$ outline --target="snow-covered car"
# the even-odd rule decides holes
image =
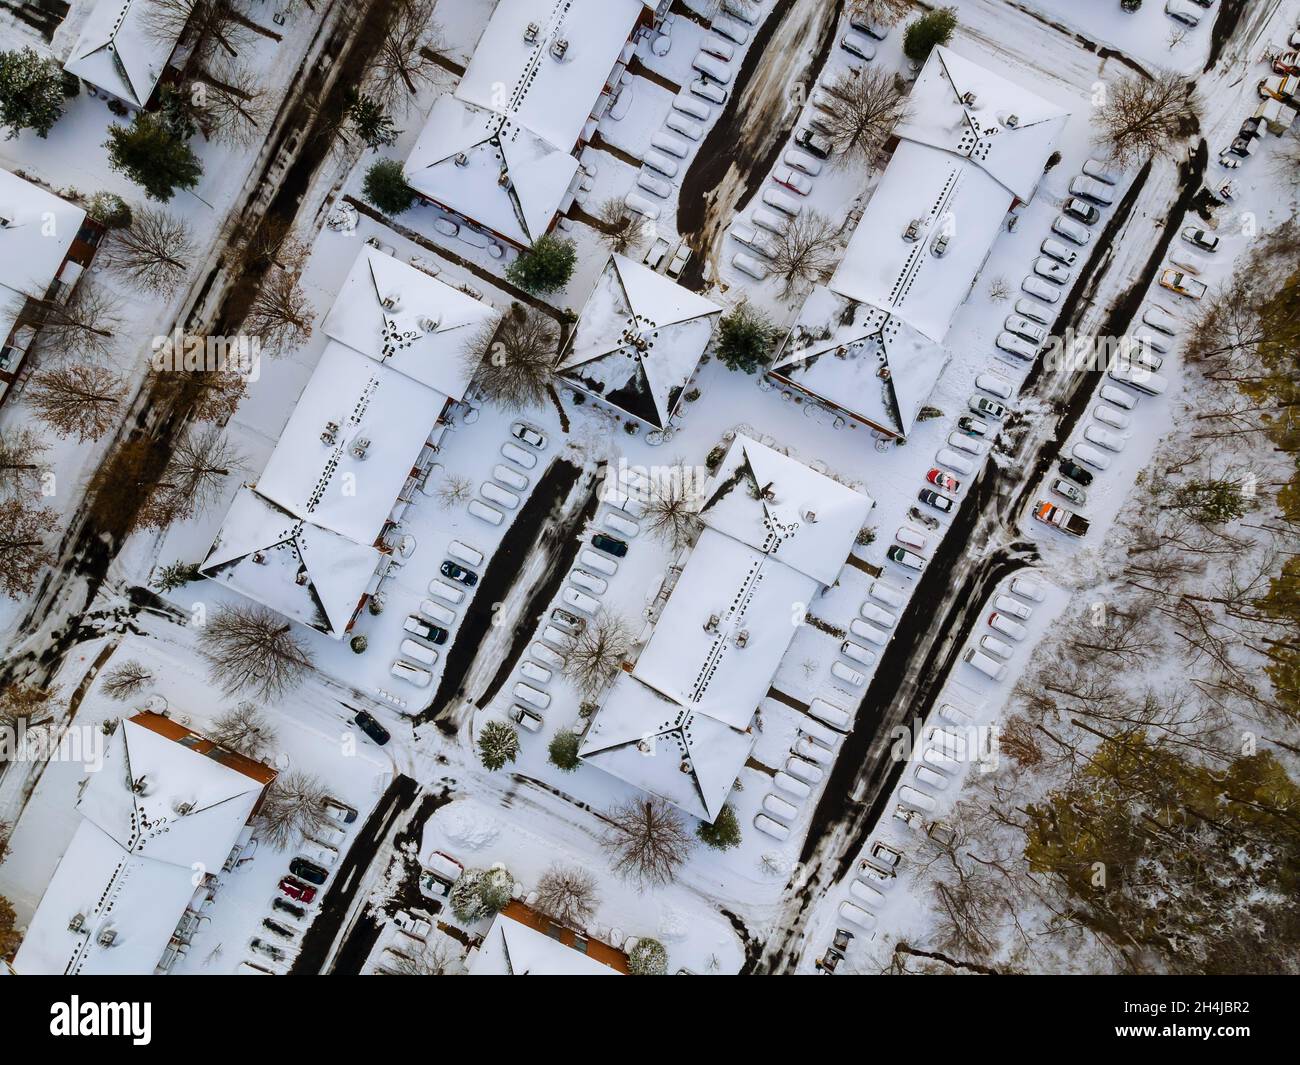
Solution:
[[[1065,215],[1087,225],[1095,224],[1100,218],[1100,212],[1097,207],[1078,198],[1071,196],[1062,203],[1062,210]]]
[[[982,456],[985,450],[984,445],[980,440],[960,431],[955,431],[948,434],[947,441],[950,449],[955,449],[960,452],[964,452],[971,456]]]
[[[799,172],[788,166],[780,166],[773,173],[773,180],[777,183],[802,195],[807,195],[812,191],[813,185],[810,179],[804,174]]]
[[[1040,583],[1028,577],[1020,576],[1013,578],[1010,587],[1012,593],[1032,602],[1039,603],[1043,602],[1045,598],[1045,591]]]
[[[1158,306],[1152,305],[1145,309],[1142,316],[1142,321],[1147,325],[1168,335],[1172,336],[1176,334],[1178,329],[1178,321],[1172,314]]]
[[[436,663],[438,656],[438,651],[413,639],[406,639],[401,642],[399,649],[400,654],[412,662],[425,665],[432,665]]]
[[[1204,296],[1208,287],[1182,270],[1166,269],[1160,274],[1159,281],[1161,286],[1188,298],[1199,300]]]
[[[860,645],[844,639],[841,646],[841,653],[851,660],[863,666],[870,667],[876,662],[876,655]]]
[[[936,460],[943,465],[966,476],[972,475],[976,467],[968,455],[948,447],[943,447],[936,454]]]
[[[1108,455],[1087,443],[1078,443],[1072,446],[1071,453],[1072,457],[1088,464],[1099,470],[1107,470],[1111,463],[1111,459]]]
[[[589,615],[594,615],[599,612],[600,605],[598,600],[570,585],[563,589],[561,597],[565,604]]]
[[[635,191],[629,191],[624,198],[625,204],[631,209],[651,221],[655,221],[659,218],[661,211],[660,207]]]
[[[957,479],[937,468],[931,468],[926,476],[926,480],[938,487],[947,491],[954,492],[958,491],[960,487],[960,483]]]
[[[1048,330],[1042,325],[1037,323],[1022,315],[1012,314],[1007,317],[1004,324],[1006,330],[1040,347],[1048,338]]]
[[[1131,411],[1136,407],[1137,398],[1130,393],[1111,384],[1105,384],[1099,389],[1098,394],[1101,399],[1125,411]]]
[[[864,674],[848,666],[844,662],[837,661],[832,664],[831,671],[832,676],[855,687],[860,687],[865,684],[867,678]]]
[[[1107,404],[1101,403],[1094,410],[1094,415],[1097,420],[1109,426],[1122,430],[1127,429],[1131,423],[1130,415]]]
[[[504,519],[504,515],[502,511],[478,499],[472,499],[467,506],[467,510],[471,515],[492,525],[500,525]]]
[[[699,99],[693,97],[688,93],[679,93],[671,102],[672,109],[679,111],[701,122],[706,121],[711,117],[712,112],[710,107]]]
[[[1113,380],[1154,396],[1163,394],[1167,387],[1166,378],[1142,366],[1129,363],[1117,362],[1108,368],[1107,375]]]
[[[356,820],[358,815],[356,809],[330,796],[327,796],[320,802],[327,816],[337,824],[342,825],[353,824]]]
[[[707,51],[700,50],[692,63],[692,68],[708,79],[724,86],[730,83],[732,74],[728,64]]]
[[[974,414],[1000,421],[1007,415],[1007,408],[1002,404],[979,395],[972,395],[969,399],[969,408]]]
[[[736,269],[758,281],[766,280],[769,271],[765,265],[753,257],[743,252],[736,252],[732,258],[732,264]]]
[[[1204,230],[1193,226],[1188,226],[1181,231],[1181,235],[1185,241],[1204,251],[1213,252],[1217,250],[1221,238]]]
[[[823,160],[829,158],[832,151],[832,147],[829,141],[821,134],[809,127],[802,127],[796,132],[794,143],[816,157]]]
[[[995,342],[998,348],[1009,353],[1029,361],[1036,359],[1040,350],[1040,346],[1006,330],[999,332]]]
[[[802,211],[802,204],[787,192],[770,187],[764,189],[761,199],[764,204],[792,217],[797,217]]]
[[[672,195],[673,187],[671,183],[647,169],[643,168],[638,174],[636,184],[641,188],[661,198],[666,199]]]
[[[1083,436],[1086,440],[1110,451],[1119,452],[1123,450],[1125,442],[1123,437],[1099,426],[1094,424],[1090,424],[1085,427]]]
[[[1056,239],[1049,237],[1042,241],[1040,250],[1046,255],[1060,262],[1068,267],[1072,267],[1078,259],[1078,252]]]
[[[997,659],[1006,661],[1014,656],[1015,650],[1010,644],[992,635],[983,635],[979,641],[980,650]]]
[[[896,623],[897,619],[896,615],[869,602],[864,602],[860,607],[859,612],[864,619],[875,622],[887,628],[892,628]],[[912,546],[924,546],[924,541],[920,544]]]
[[[918,494],[918,500],[944,513],[950,513],[956,508],[956,500],[932,489],[921,489]]]
[[[1120,174],[1102,161],[1094,158],[1089,158],[1083,165],[1082,170],[1085,175],[1109,185],[1117,185],[1120,179]]]
[[[720,36],[704,36],[700,46],[703,51],[724,61],[729,62],[735,57],[735,48],[733,43]]]
[[[1190,28],[1198,26],[1201,19],[1201,11],[1188,0],[1167,0],[1165,7],[1166,14],[1172,19]]]
[[[863,35],[850,32],[845,34],[840,41],[840,47],[851,56],[863,62],[868,62],[874,59],[876,55],[875,45]]]
[[[483,481],[479,487],[480,495],[491,504],[511,510],[515,509],[519,506],[520,497],[492,481]]]
[[[887,551],[887,557],[892,561],[918,572],[924,568],[925,560],[920,556],[900,546],[893,545]]]
[[[776,249],[769,235],[763,232],[759,232],[755,226],[743,221],[735,221],[728,231],[733,239],[767,258],[771,257]]]
[[[1142,330],[1132,335],[1133,347],[1139,351],[1143,349],[1164,355],[1171,351],[1173,342],[1170,337],[1146,330]],[[1151,368],[1159,369],[1158,365]]]
[[[783,162],[792,168],[810,176],[815,176],[821,173],[823,166],[822,162],[805,152],[791,147],[783,155]]]
[[[1074,219],[1061,215],[1054,220],[1051,227],[1052,231],[1080,246],[1088,244],[1091,239],[1091,230]]]
[[[1110,205],[1114,199],[1114,189],[1108,185],[1091,177],[1083,176],[1077,176],[1071,182],[1069,188],[1071,195],[1084,198],[1103,205]]]
[[[896,530],[896,538],[898,542],[908,547],[918,550],[922,550],[927,546],[928,538],[920,531],[904,524]],[[863,610],[868,608],[864,603]]]
[[[1033,266],[1034,273],[1059,285],[1067,284],[1071,277],[1071,272],[1064,264],[1046,256],[1040,256],[1035,259]]]
[[[1011,596],[999,594],[995,597],[993,605],[995,609],[1002,613],[1023,621],[1029,619],[1033,612],[1033,608],[1028,606]],[[963,722],[957,721],[958,724],[969,724],[969,721]]]
[[[612,510],[605,515],[604,522],[605,526],[625,537],[635,537],[639,532],[639,525],[630,518]]]
[[[511,427],[510,432],[512,436],[531,447],[540,450],[546,448],[547,438],[541,431],[523,422],[514,422]]]
[[[519,680],[515,685],[513,691],[514,697],[539,710],[544,710],[548,708],[551,701],[551,695]]]
[[[748,41],[750,33],[748,27],[738,19],[725,14],[718,14],[711,19],[711,28],[714,32],[739,45],[744,45]]]
[[[877,40],[883,40],[889,35],[890,27],[878,20],[870,18],[863,14],[855,13],[850,16],[850,27]]]
[[[1009,380],[998,374],[990,372],[985,372],[978,375],[975,380],[976,387],[1000,399],[1006,400],[1011,398],[1014,392],[1013,386]]]
[[[1050,304],[1056,304],[1060,298],[1060,288],[1035,275],[1029,275],[1022,282],[1021,289],[1027,293]]]
[[[605,579],[581,569],[575,569],[570,572],[569,578],[572,584],[595,595],[604,594],[608,587],[608,583]]]
[[[1077,505],[1083,505],[1086,501],[1086,493],[1084,489],[1063,478],[1058,477],[1054,479],[1051,485],[1051,490]]]
[[[390,670],[391,675],[421,688],[426,687],[431,683],[432,675],[429,671],[399,659],[392,663]]]
[[[668,114],[665,118],[664,123],[667,128],[693,141],[698,141],[702,139],[704,131],[702,126],[690,118],[673,109]]]
[[[752,212],[751,219],[754,225],[775,235],[779,236],[785,233],[789,223],[788,218],[764,207],[758,207]]]
[[[729,96],[729,91],[713,81],[702,78],[694,81],[688,86],[689,92],[694,95],[720,106],[725,104]]]

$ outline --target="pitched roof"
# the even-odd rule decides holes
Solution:
[[[643,265],[615,253],[607,263],[572,332],[557,370],[565,379],[659,429],[668,424],[710,340],[720,307]]]
[[[7,170],[0,169],[0,342],[7,337],[12,328],[23,298],[27,296],[43,297],[56,276],[85,218],[85,211]]]
[[[137,107],[143,107],[150,100],[181,35],[166,40],[150,23],[150,8],[154,6],[153,0],[98,0],[86,21],[64,68],[76,76]]]
[[[623,975],[619,971],[503,913],[498,913],[478,950],[470,969],[470,975],[527,975],[588,976]]]

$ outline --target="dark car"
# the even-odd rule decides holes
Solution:
[[[306,917],[306,911],[303,907],[291,902],[284,898],[276,897],[272,903],[273,909],[286,913],[295,918],[302,919]]]
[[[316,890],[292,876],[285,876],[279,882],[279,888],[283,894],[294,900],[309,904],[315,899]]]
[[[794,139],[797,146],[805,150],[820,159],[827,159],[830,155],[832,150],[830,142],[821,134],[814,129],[807,127],[803,127],[798,130]]]
[[[358,710],[354,717],[354,722],[360,730],[380,746],[385,745],[391,738],[390,734],[371,714],[364,710]]]
[[[449,560],[445,560],[441,565],[440,570],[442,575],[470,587],[477,585],[478,575]]]
[[[851,941],[854,937],[854,933],[844,928],[837,928],[833,938],[833,948],[841,952],[846,952]]]
[[[447,642],[448,636],[448,630],[442,627],[430,624],[428,627],[429,634],[428,641],[436,645],[441,645]]]
[[[945,513],[949,513],[954,509],[956,502],[953,498],[930,489],[922,489],[917,497],[923,502]]]
[[[627,554],[628,546],[625,541],[602,533],[596,533],[591,540],[592,545],[598,549],[617,557],[623,557]]]
[[[819,963],[821,970],[827,974],[834,974],[839,964],[843,959],[844,955],[839,951],[832,947],[827,949],[826,953]]]
[[[1090,226],[1100,219],[1100,212],[1098,208],[1076,197],[1070,197],[1065,200],[1062,207],[1064,213]]]
[[[1061,458],[1058,463],[1058,469],[1061,474],[1085,487],[1091,484],[1093,478],[1093,474],[1080,465],[1067,458]]]
[[[295,876],[318,886],[324,884],[329,874],[326,869],[302,857],[296,857],[290,863],[290,872]]]

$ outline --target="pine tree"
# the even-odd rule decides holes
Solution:
[[[395,128],[392,120],[386,113],[380,101],[366,94],[352,92],[349,98],[350,102],[347,113],[353,129],[369,150],[373,150],[394,144],[402,131]]]
[[[629,954],[628,962],[629,972],[634,975],[664,975],[667,970],[667,950],[659,940],[651,938],[643,938],[636,943]]]
[[[488,769],[494,771],[515,760],[519,750],[518,731],[512,726],[500,721],[490,721],[484,728],[478,740],[480,761]]]
[[[579,767],[581,763],[578,753],[580,745],[580,737],[570,729],[565,729],[555,734],[548,747],[549,761],[564,772],[573,772]]]
[[[110,229],[117,229],[130,226],[133,219],[132,209],[120,195],[110,192],[102,191],[90,196],[86,209],[89,216]]]
[[[177,561],[163,566],[155,573],[152,583],[157,590],[164,592],[171,591],[188,583],[201,579],[201,575],[197,564]]]
[[[506,273],[509,280],[527,291],[535,293],[545,293],[561,288],[568,283],[576,263],[576,246],[573,241],[560,238],[547,234],[537,239],[528,250],[520,254],[508,267]]]
[[[510,903],[513,878],[505,868],[499,866],[488,869],[476,869],[466,870],[453,886],[448,898],[449,904],[456,918],[464,923],[471,923],[493,915]]]
[[[939,8],[923,15],[908,26],[905,34],[903,48],[905,55],[914,62],[924,62],[935,46],[947,44],[958,22],[955,8]]]
[[[716,850],[725,851],[738,846],[742,837],[739,822],[732,806],[728,804],[723,807],[715,821],[711,824],[702,822],[697,828],[697,836],[703,843]]]
[[[203,172],[201,162],[186,142],[176,136],[175,132],[165,120],[145,112],[139,112],[130,127],[114,124],[109,127],[109,140],[104,143],[109,152],[110,166],[144,189],[150,198],[165,202],[171,199],[177,188],[191,189],[196,186]]]
[[[731,369],[752,373],[767,366],[775,331],[770,321],[760,312],[751,308],[747,302],[742,302],[720,320],[716,352],[720,360]]]
[[[0,53],[0,124],[9,128],[8,139],[14,139],[22,129],[33,129],[40,138],[46,138],[50,130],[62,115],[64,96],[64,74],[59,65],[51,59],[40,56],[33,48],[26,47],[18,51]]]
[[[410,208],[416,199],[416,195],[406,182],[402,165],[394,160],[382,159],[375,162],[367,171],[363,184],[363,194],[368,201],[385,214],[399,214]]]

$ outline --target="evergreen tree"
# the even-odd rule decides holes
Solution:
[[[629,972],[634,975],[664,975],[667,970],[667,950],[659,940],[651,938],[643,938],[636,943],[629,954]]]
[[[407,185],[402,165],[394,160],[382,159],[373,163],[367,171],[363,184],[363,194],[368,201],[385,214],[400,214],[411,207],[416,198],[414,191]]]
[[[770,355],[770,348],[775,335],[775,330],[771,322],[760,312],[755,310],[746,302],[742,302],[720,320],[716,352],[720,360],[731,369],[752,373],[766,366]]]
[[[568,283],[576,263],[576,246],[573,241],[547,234],[537,239],[528,250],[520,254],[508,267],[506,273],[509,280],[527,291],[535,293],[545,293],[561,288]]]
[[[478,743],[481,763],[487,768],[494,771],[515,760],[519,750],[518,732],[513,726],[499,721],[492,721],[486,724],[480,735]]]
[[[129,227],[133,219],[132,209],[121,196],[111,192],[102,191],[91,196],[87,204],[87,214],[94,219],[110,229],[119,229]]]
[[[697,837],[709,847],[722,851],[730,850],[740,844],[742,836],[738,819],[732,806],[728,804],[723,807],[715,821],[711,824],[703,822],[697,827]]]
[[[24,129],[33,129],[40,138],[46,138],[50,130],[62,115],[64,95],[64,78],[62,69],[54,60],[40,56],[33,48],[27,47],[20,50],[0,53],[0,124],[9,128],[8,139],[13,139]]]
[[[923,15],[908,26],[904,38],[903,50],[906,56],[916,62],[924,62],[934,47],[940,45],[947,45],[958,22],[955,8],[940,8]]]
[[[139,112],[130,127],[114,124],[109,127],[109,139],[104,146],[108,148],[110,166],[143,188],[149,197],[164,202],[170,200],[177,188],[192,189],[197,185],[202,172],[202,164],[186,142],[178,138],[165,120],[145,112]]]
[[[457,919],[464,923],[471,923],[493,915],[510,903],[513,878],[503,866],[489,869],[476,869],[466,870],[452,887],[448,897],[450,908]]]
[[[354,130],[368,148],[374,150],[395,143],[401,131],[395,128],[392,120],[386,113],[381,103],[373,97],[366,94],[352,92],[349,97],[348,116]]]
[[[581,763],[578,753],[580,745],[580,737],[570,729],[565,729],[555,734],[548,747],[549,759],[553,765],[565,772],[575,772]]]
[[[202,578],[197,564],[178,562],[162,566],[154,576],[152,583],[155,588],[164,592],[172,590]]]

